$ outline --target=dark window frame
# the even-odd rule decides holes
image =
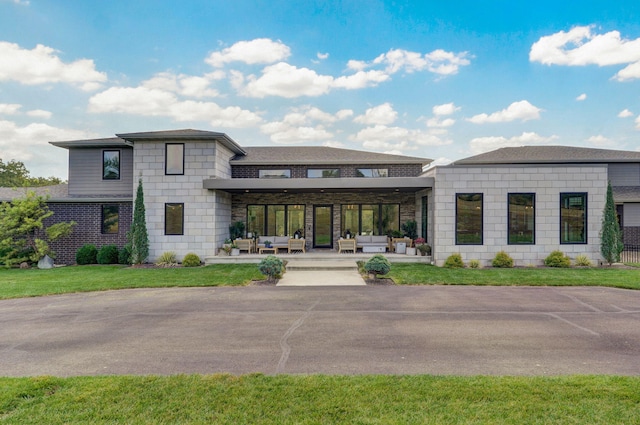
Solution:
[[[472,193],[455,193],[455,245],[476,245],[480,246],[484,244],[484,194],[480,192],[476,192]],[[459,228],[459,224],[460,214],[458,202],[460,196],[480,196],[480,222],[479,220],[480,225],[479,234],[480,238],[479,242],[464,242],[460,241]]]
[[[102,180],[110,181],[111,180],[121,180],[121,161],[122,153],[120,149],[103,149],[102,152]],[[117,153],[117,171],[114,177],[109,177],[105,175],[106,168],[105,166],[107,162],[106,155],[108,153]]]
[[[118,234],[119,230],[120,206],[113,204],[101,204],[101,234],[108,235]],[[115,213],[117,218],[116,219],[116,231],[107,231],[107,228],[105,226],[105,217],[106,219],[105,210],[107,208],[114,208],[116,209]]]
[[[255,231],[248,221],[249,219],[249,209],[252,207],[261,207],[263,210],[263,223],[262,230],[258,232],[258,236],[280,236],[278,235],[267,235],[269,225],[270,211],[269,207],[284,207],[284,227],[289,234],[290,230],[290,211],[301,211],[294,207],[300,206],[302,207],[303,219],[302,227],[296,230],[300,231],[299,236],[304,238],[306,233],[305,225],[307,209],[307,205],[302,203],[294,204],[283,204],[280,203],[276,204],[247,204],[245,209],[246,211],[246,218],[247,222],[245,224],[247,231],[255,232]],[[294,238],[295,230],[293,235],[286,235]]]
[[[178,203],[173,202],[169,203],[165,203],[164,216],[164,235],[171,236],[180,236],[184,235],[185,221],[184,222],[185,212],[184,203]],[[169,207],[176,207],[179,205],[181,214],[180,221],[180,232],[169,232],[168,226],[169,222],[168,218],[169,216]]]
[[[583,245],[588,244],[588,192],[560,192],[559,219],[559,240],[561,245]],[[583,241],[570,241],[564,240],[563,235],[564,234],[563,225],[565,222],[563,213],[566,208],[563,207],[565,199],[569,197],[578,197],[578,196],[583,198],[583,212],[584,214],[582,218],[583,226]]]
[[[340,231],[343,236],[347,230],[350,230],[351,235],[362,234],[363,220],[363,205],[369,205],[377,207],[377,211],[373,211],[377,216],[377,222],[373,225],[378,228],[373,230],[376,235],[385,235],[385,230],[391,230],[391,226],[389,226],[385,229],[383,223],[384,217],[383,212],[383,208],[385,205],[390,206],[395,206],[398,212],[396,226],[394,226],[398,232],[401,228],[401,203],[391,202],[383,203],[361,203],[353,204],[355,203],[341,204],[340,207]],[[356,229],[346,229],[344,219],[344,209],[349,206],[353,206],[357,207],[356,209],[358,217],[358,228]]]
[[[184,175],[185,167],[185,152],[186,148],[184,143],[165,143],[165,175]],[[180,172],[174,172],[169,170],[169,146],[182,146],[181,157],[181,168]]]
[[[515,192],[507,194],[507,245],[536,245],[536,194],[532,192]],[[512,238],[511,229],[512,231],[511,220],[512,207],[511,198],[513,196],[531,196],[532,204],[533,215],[533,219],[532,240],[525,242],[512,242]]]

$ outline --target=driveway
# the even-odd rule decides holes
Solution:
[[[362,287],[266,287],[184,288],[127,290],[0,301],[0,376],[213,373],[250,373],[396,374],[517,375],[599,374],[640,375],[640,291],[598,288],[417,286],[370,286]]]

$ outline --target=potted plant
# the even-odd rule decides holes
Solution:
[[[405,236],[412,240],[416,239],[418,235],[417,230],[417,222],[414,220],[407,220],[402,226],[402,231],[404,232],[404,236]]]
[[[424,239],[422,238],[417,238],[415,241],[417,250],[419,251],[422,256],[431,255],[431,247],[427,244],[426,244]]]
[[[264,243],[266,248],[272,248],[272,241],[268,240],[267,239]]]
[[[235,222],[229,226],[230,238],[231,240],[240,239],[244,237],[245,224],[241,221],[237,221]]]
[[[302,229],[299,229],[294,232],[294,237],[295,239],[299,239],[302,238]]]
[[[232,242],[230,245],[230,252],[231,256],[239,256],[240,252],[237,245],[236,246],[235,242]]]
[[[345,239],[351,239],[352,235],[351,231],[349,230],[351,229],[346,229],[345,232]]]

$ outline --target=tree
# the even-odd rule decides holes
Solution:
[[[21,161],[11,160],[5,164],[0,158],[0,187],[33,187],[53,185],[62,183],[61,179],[54,177],[50,177],[46,178],[42,177],[31,177],[29,172]]]
[[[55,253],[49,248],[49,243],[69,235],[76,224],[75,222],[60,222],[44,228],[44,220],[54,214],[47,206],[48,197],[37,196],[34,192],[30,191],[22,198],[16,199],[11,202],[0,203],[0,259],[6,266],[29,260],[35,262],[46,255],[55,257]]]
[[[622,237],[614,202],[611,184],[609,181],[608,185],[605,205],[603,214],[602,227],[600,232],[601,242],[601,253],[606,262],[610,264],[620,261],[620,255],[624,248]]]
[[[134,213],[133,222],[130,230],[127,234],[128,240],[131,250],[131,254],[130,258],[132,264],[143,264],[149,255],[149,242],[146,224],[142,179],[140,177],[134,206]]]

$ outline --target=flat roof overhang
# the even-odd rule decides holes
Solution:
[[[251,178],[219,179],[215,178],[203,180],[204,189],[220,190],[232,193],[277,193],[281,192],[294,193],[321,193],[363,191],[396,192],[414,192],[433,187],[434,183],[434,177],[389,177],[385,178],[293,178],[261,179]]]

